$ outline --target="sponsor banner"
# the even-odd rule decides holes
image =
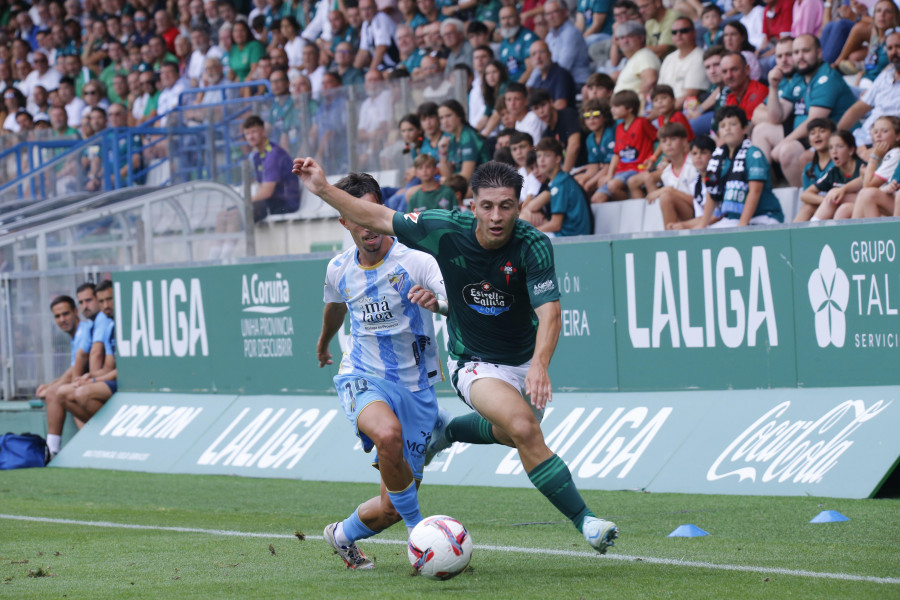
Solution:
[[[123,272],[115,274],[114,284],[117,321],[117,362],[122,389],[129,391],[162,391],[220,393],[276,393],[327,392],[331,387],[331,374],[317,368],[315,344],[321,329],[322,302],[321,298],[326,262],[321,259],[278,263],[263,263],[232,266]]]
[[[55,467],[83,467],[167,473],[176,472],[175,464],[202,435],[220,419],[222,408],[235,400],[234,395],[188,395],[120,392],[114,395],[64,448],[51,464]]]
[[[606,391],[616,390],[618,385],[616,367],[615,326],[612,282],[612,254],[609,242],[554,244],[559,289],[561,296],[561,330],[554,361],[551,363],[550,376],[555,388],[561,390]],[[585,368],[584,357],[589,357],[593,368]]]
[[[662,389],[722,389],[796,386],[795,351],[793,331],[793,301],[790,230],[772,230],[751,233],[683,236],[613,242],[613,260],[619,389],[623,391]]]
[[[900,455],[900,389],[889,387],[778,390],[767,392],[763,402],[754,391],[576,394],[556,394],[542,424],[547,443],[568,464],[577,485],[581,489],[756,495],[803,495],[856,498],[870,497],[891,471]],[[52,466],[109,468],[127,470],[378,483],[378,473],[370,467],[374,454],[365,455],[335,396],[270,396],[218,397],[214,404],[209,395],[119,393],[115,396],[56,457]],[[494,445],[456,444],[434,458],[424,473],[428,484],[531,487],[515,449]],[[441,404],[457,416],[468,411],[460,401],[442,397]]]
[[[800,385],[874,385],[898,383],[897,364],[900,358],[900,230],[895,223],[873,223],[835,227],[809,227],[793,231],[793,252],[798,378]]]

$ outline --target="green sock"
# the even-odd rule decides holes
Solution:
[[[477,413],[474,412],[463,416],[452,419],[446,430],[446,435],[449,441],[454,442],[463,442],[473,444],[493,444],[498,443],[492,432],[492,424]]]
[[[550,502],[571,521],[578,531],[582,533],[582,524],[585,516],[595,516],[586,506],[574,483],[570,472],[564,461],[555,454],[529,472],[528,477],[536,488],[547,497]]]

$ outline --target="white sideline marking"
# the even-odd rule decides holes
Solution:
[[[784,575],[802,577],[878,583],[883,584],[900,584],[900,578],[892,577],[880,577],[838,573],[820,572],[772,567],[762,567],[711,563],[707,562],[613,554],[607,554],[601,560],[632,561],[658,565]],[[119,523],[104,521],[90,521],[5,514],[0,514],[0,519],[109,528],[196,533],[234,537],[290,539],[296,536],[289,534],[249,532],[238,531],[170,526],[159,526]],[[474,548],[487,551],[592,558],[601,558],[594,552],[475,544]],[[406,544],[401,540],[370,538],[364,543],[387,544]],[[322,540],[322,536],[309,536],[305,539]]]

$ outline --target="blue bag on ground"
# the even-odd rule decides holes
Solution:
[[[42,467],[46,465],[48,452],[46,442],[43,437],[31,433],[19,434],[8,433],[0,436],[0,470],[35,467]]]

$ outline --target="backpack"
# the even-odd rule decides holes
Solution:
[[[43,437],[31,433],[20,434],[8,433],[0,436],[0,470],[36,467],[44,467],[48,461],[48,451],[46,442]]]

